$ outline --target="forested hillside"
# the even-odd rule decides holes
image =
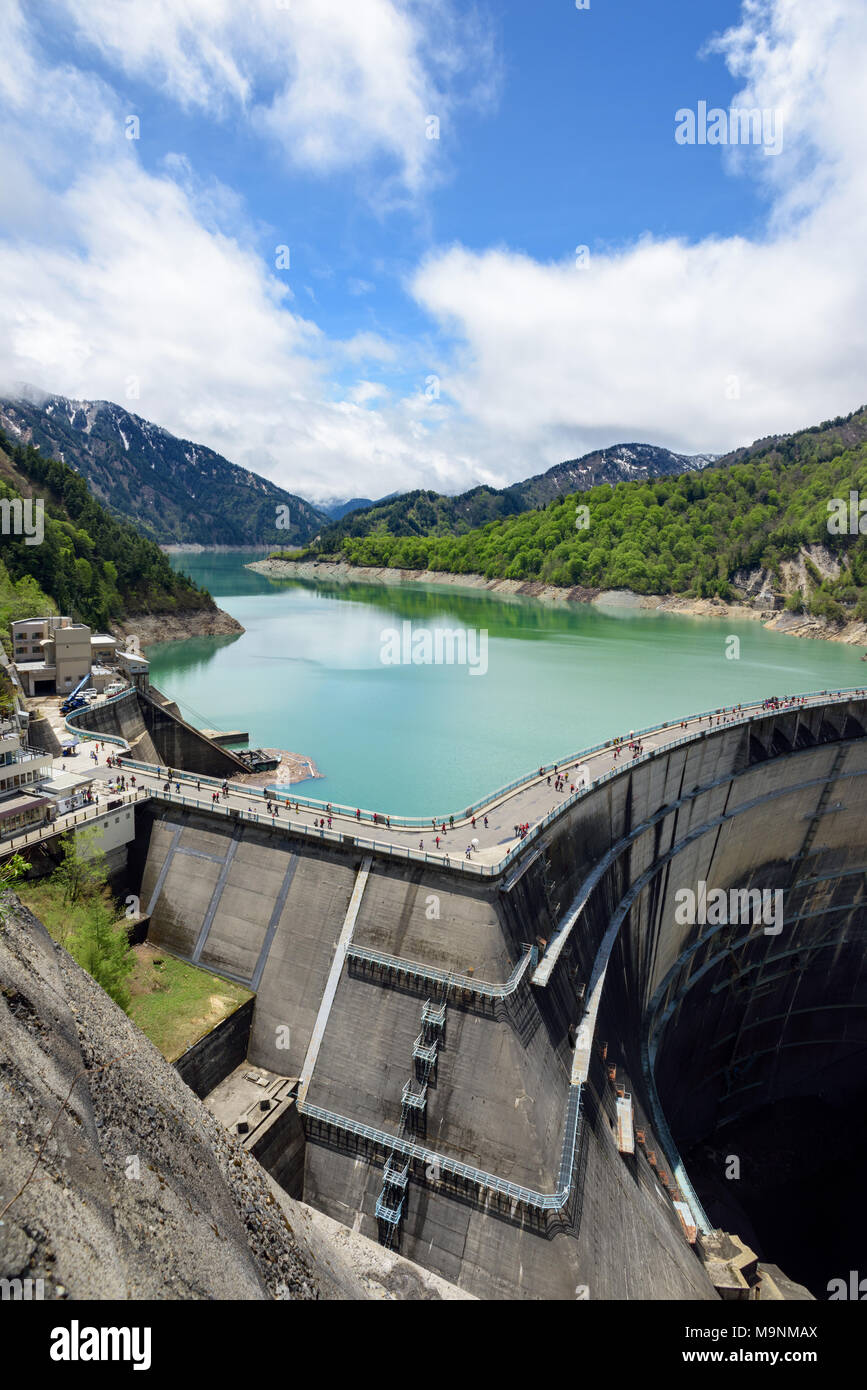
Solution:
[[[467,573],[601,589],[627,588],[639,593],[733,597],[736,575],[754,567],[766,568],[783,587],[783,565],[800,556],[807,577],[800,593],[789,592],[789,606],[838,620],[851,615],[867,620],[867,537],[829,531],[829,501],[840,498],[848,504],[852,489],[867,498],[867,407],[849,416],[788,437],[761,442],[732,456],[732,462],[681,476],[599,487],[552,501],[546,508],[492,523],[461,536],[407,537],[380,533],[342,540],[341,556],[353,564]],[[831,561],[824,571],[803,555],[804,547],[823,547]]]
[[[60,461],[45,457],[31,445],[15,445],[0,432],[0,498],[30,497],[44,499],[44,537],[40,544],[28,544],[25,535],[0,534],[0,620],[28,616],[53,609],[69,613],[96,628],[106,628],[111,622],[133,614],[185,612],[216,608],[210,596],[185,576],[173,572],[168,559],[157,545],[139,535],[131,525],[116,520],[95,500],[82,477]],[[20,607],[31,612],[11,611]]]
[[[417,490],[383,499],[363,510],[352,513],[321,529],[318,549],[324,554],[339,548],[345,536],[358,537],[381,531],[400,536],[462,534],[486,523],[541,507],[558,497],[599,484],[642,479],[699,470],[710,462],[710,455],[685,456],[648,444],[621,444],[558,464],[544,472],[500,490],[482,485],[453,497],[431,491]]]

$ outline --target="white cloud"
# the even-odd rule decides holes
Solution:
[[[425,120],[432,112],[444,119],[462,103],[484,105],[491,101],[498,85],[490,36],[471,12],[463,12],[449,0],[244,0],[84,0],[60,0],[73,23],[79,43],[98,51],[104,60],[127,75],[158,86],[185,109],[200,109],[217,119],[243,117],[278,145],[292,164],[321,173],[352,170],[382,156],[393,165],[396,183],[414,195],[434,173],[441,146],[426,138]]]
[[[357,383],[347,394],[349,400],[356,404],[363,405],[370,401],[387,398],[390,394],[388,389],[384,384],[363,380]]]
[[[779,159],[743,158],[741,174],[768,182],[769,214],[766,235],[686,241],[654,239],[592,258],[589,269],[537,262],[506,247],[479,252],[456,246],[429,255],[410,280],[412,293],[456,343],[449,353],[434,333],[407,342],[370,330],[333,340],[299,310],[283,276],[262,260],[248,212],[231,189],[201,182],[184,158],[168,158],[159,173],[145,171],[123,133],[124,102],[105,80],[67,65],[52,70],[41,60],[13,3],[3,7],[1,94],[7,133],[0,159],[5,195],[0,217],[0,376],[70,395],[108,398],[315,499],[423,486],[457,490],[479,481],[504,483],[601,445],[637,438],[686,451],[718,450],[850,410],[867,396],[867,265],[864,261],[867,11],[860,0],[764,0],[746,5],[742,25],[718,41],[749,104],[786,110],[785,150]],[[298,81],[295,67],[234,37],[250,25],[251,8],[210,0],[148,5],[67,0],[94,43],[133,77],[151,76],[177,100],[211,112],[266,112]],[[406,131],[437,85],[424,63],[423,14],[432,28],[442,6],[400,6],[402,19],[383,30],[402,75],[397,125],[382,124],[384,107],[360,113],[364,133],[349,140],[347,160],[388,155],[407,189],[422,179],[424,165]],[[350,64],[343,32],[334,33],[334,124],[305,99],[303,81],[280,129],[323,129],[320,169],[345,156],[327,141],[352,114],[351,93],[374,94],[371,48],[362,43]],[[308,30],[294,50],[327,62],[331,1],[292,0],[290,19]],[[439,80],[446,81],[456,50],[453,27],[439,34]],[[367,18],[397,8],[377,0],[357,0]],[[259,48],[274,48],[272,13]],[[441,379],[439,398],[424,389],[433,372]],[[126,395],[131,376],[141,383],[138,400]],[[683,157],[720,157],[711,147]],[[323,34],[313,35],[315,14],[323,16]]]
[[[413,279],[414,294],[459,342],[453,367],[443,377],[442,390],[458,403],[467,426],[464,443],[483,451],[485,436],[494,436],[512,473],[534,452],[542,464],[618,439],[651,440],[685,451],[720,451],[771,432],[796,428],[854,408],[867,400],[867,264],[863,252],[867,207],[867,89],[862,78],[867,58],[867,7],[859,0],[747,0],[742,23],[715,43],[744,86],[731,104],[782,110],[785,120],[784,153],[773,160],[757,149],[730,152],[738,171],[766,180],[772,197],[767,234],[752,241],[739,236],[698,241],[645,239],[615,253],[592,255],[588,269],[578,270],[572,261],[545,265],[503,248],[474,253],[458,246],[431,255]],[[684,150],[684,158],[720,158],[719,149]]]
[[[256,231],[236,193],[215,182],[201,183],[187,158],[170,154],[157,175],[140,167],[135,142],[124,139],[125,104],[105,81],[73,68],[47,66],[14,3],[3,10],[5,88],[0,92],[7,135],[0,161],[6,177],[0,226],[0,391],[22,381],[72,397],[107,398],[314,498],[369,486],[377,494],[416,482],[418,453],[398,407],[379,412],[374,404],[388,401],[387,387],[356,376],[367,369],[395,366],[398,347],[370,330],[332,341],[297,311],[286,277],[262,260],[256,245]],[[115,14],[94,5],[93,18],[105,18],[104,44],[127,42],[130,66],[145,62],[165,37],[166,65],[180,92],[195,100],[199,79],[208,79],[225,100],[241,87],[210,46],[184,45],[185,28],[161,30],[151,6]],[[357,383],[338,400],[334,380],[350,369]],[[204,11],[192,1],[177,12],[192,27]],[[449,476],[449,466],[432,452],[421,463]],[[32,90],[46,94],[34,105]]]
[[[393,350],[373,334],[330,344],[315,324],[285,307],[285,289],[252,250],[199,224],[186,193],[168,178],[155,178],[134,167],[92,169],[58,199],[53,213],[75,236],[66,249],[28,245],[4,248],[0,256],[0,378],[7,384],[21,379],[69,396],[108,399],[315,498],[364,480],[387,491],[396,477],[410,486],[414,461],[409,435],[366,405],[387,396],[385,387],[363,380],[345,401],[333,401],[330,375],[344,363],[389,359]]]

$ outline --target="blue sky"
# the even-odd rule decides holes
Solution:
[[[453,491],[482,480],[503,484],[604,444],[640,439],[689,452],[721,451],[768,432],[796,428],[863,403],[864,320],[864,66],[867,20],[861,1],[728,0],[705,6],[681,0],[592,0],[588,11],[566,0],[464,4],[457,0],[205,0],[52,0],[19,7],[10,0],[2,36],[8,61],[0,89],[7,140],[0,166],[8,196],[0,224],[0,288],[6,316],[1,378],[81,397],[107,397],[316,499],[422,485]],[[677,144],[674,113],[699,104],[773,109],[785,130],[784,151]],[[440,118],[440,139],[424,139],[428,115]],[[290,247],[290,269],[275,266],[277,245]],[[124,139],[130,113],[140,120],[139,139]],[[575,266],[576,246],[591,250],[586,268]]]
[[[420,258],[435,246],[458,242],[477,251],[500,243],[545,261],[570,256],[575,245],[619,246],[647,232],[691,237],[749,231],[768,202],[758,187],[743,180],[736,195],[720,159],[686,158],[672,140],[674,109],[702,98],[726,105],[734,87],[720,55],[699,56],[711,32],[722,32],[739,17],[737,0],[715,4],[713,30],[700,6],[680,0],[665,4],[598,2],[582,13],[565,3],[514,1],[487,10],[499,98],[483,110],[468,109],[442,126],[439,143],[431,142],[430,159],[441,180],[423,201],[384,214],[350,175],[324,180],[316,173],[287,168],[279,148],[268,148],[242,120],[217,123],[208,115],[185,111],[140,80],[123,86],[129,109],[139,114],[150,132],[139,152],[145,167],[158,174],[167,152],[185,154],[201,179],[214,178],[239,193],[249,216],[261,226],[256,242],[264,261],[271,262],[275,243],[291,246],[291,283],[302,313],[315,310],[316,321],[330,334],[349,335],[360,327],[418,334],[430,327],[402,283]],[[365,184],[392,173],[386,154],[364,172]],[[112,66],[91,54],[92,68],[110,82]]]

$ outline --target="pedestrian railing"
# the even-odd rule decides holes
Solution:
[[[220,809],[230,816],[338,844],[351,845],[394,859],[423,863],[483,878],[498,877],[519,858],[536,839],[569,808],[601,786],[625,772],[669,751],[702,740],[713,728],[709,725],[665,742],[663,746],[646,750],[577,788],[531,828],[500,861],[494,864],[481,864],[470,859],[426,851],[332,829],[327,829],[255,811],[227,807],[215,802],[213,806],[173,793],[155,789],[152,795],[200,809]],[[634,741],[701,720],[726,718],[719,731],[814,703],[836,704],[867,695],[865,687],[832,692],[818,692],[786,698],[793,702],[766,709],[764,700],[742,705],[738,711],[721,708],[630,733]],[[538,771],[508,785],[477,804],[472,814],[488,809],[514,789],[541,781]],[[624,749],[628,746],[624,739],[611,740],[557,762],[560,769],[581,761],[595,753],[612,749],[616,742]],[[229,782],[230,792],[242,796],[278,800],[273,792]],[[280,804],[298,804],[325,814],[326,804],[288,794]],[[226,784],[220,779],[178,772],[178,780],[219,787]],[[154,765],[120,757],[123,768],[135,768],[154,775]],[[331,803],[330,815],[357,821],[354,810]],[[392,816],[392,829],[406,828],[408,821]]]
[[[71,732],[83,739],[88,739],[100,742],[109,742],[129,750],[129,742],[120,736],[88,729],[79,726],[73,722],[78,717],[90,712],[91,706],[86,707],[73,711],[65,718],[65,727]],[[132,692],[128,690],[104,700],[100,708],[126,698]]]
[[[155,785],[148,793],[155,799],[170,802],[201,811],[222,813],[229,819],[255,823],[267,829],[283,830],[288,833],[338,844],[356,847],[393,858],[413,860],[449,867],[448,859],[431,853],[415,851],[405,847],[294,821],[288,818],[249,808],[233,807],[222,801],[206,802]],[[488,876],[497,871],[495,866],[480,865],[467,860],[457,860],[450,866],[459,870]],[[123,767],[136,766],[153,773],[154,769],[145,764],[132,764],[129,760],[121,759]],[[248,796],[249,789],[234,787],[234,793]],[[181,782],[190,778],[181,776]]]
[[[373,965],[396,975],[411,976],[441,987],[447,992],[451,989],[471,991],[481,996],[497,999],[506,998],[516,991],[521,980],[536,957],[536,948],[528,946],[509,978],[506,982],[497,984],[466,975],[447,972],[431,966],[404,958],[395,957],[364,947],[350,945],[346,952],[346,958]]]
[[[101,819],[119,809],[119,805],[114,805],[110,808],[104,803],[92,803],[75,811],[66,813],[49,822],[45,822],[27,831],[0,841],[0,858],[8,854],[66,832],[78,825]],[[112,800],[123,805],[127,805],[150,798],[150,792],[142,787],[114,793]]]
[[[567,1104],[557,1190],[552,1193],[541,1193],[459,1161],[403,1138],[353,1120],[305,1101],[298,1105],[299,1112],[303,1117],[364,1140],[378,1147],[424,1165],[427,1172],[457,1177],[476,1187],[509,1199],[515,1203],[541,1211],[560,1211],[566,1204],[570,1195],[581,1108],[582,1086],[570,1086]]]
[[[610,750],[617,743],[624,744],[624,737],[617,739],[613,737],[541,767],[517,778],[457,813],[436,816],[412,817],[390,814],[391,828],[423,829],[430,825],[433,834],[444,823],[448,826],[451,818],[455,825],[483,812],[520,787],[531,785],[557,768],[562,770],[600,752]],[[629,737],[636,740],[680,726],[684,721],[688,723],[734,713],[721,707],[629,732]],[[817,692],[785,698],[794,700],[827,701],[867,695],[867,688],[851,688],[835,692]],[[360,808],[362,821],[372,821],[375,813],[382,822],[386,816],[380,812],[331,802],[332,814],[354,818]],[[326,803],[294,793],[283,793],[278,789],[271,798],[286,800],[315,809],[324,810]],[[748,711],[761,716],[775,712],[764,708],[764,700],[740,703],[744,719],[752,717]]]

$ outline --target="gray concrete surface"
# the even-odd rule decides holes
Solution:
[[[0,926],[0,1241],[0,1278],[42,1280],[45,1299],[413,1299],[464,1299],[468,1295],[290,1198],[194,1095],[138,1029],[50,937],[28,910],[7,900]]]
[[[672,1199],[685,1200],[702,1217],[677,1148],[741,1109],[838,1075],[860,1078],[866,1039],[861,998],[867,705],[853,701],[768,712],[748,724],[722,717],[682,746],[661,732],[653,759],[634,763],[566,808],[505,875],[464,882],[435,862],[411,865],[377,857],[358,913],[357,939],[432,965],[504,980],[524,941],[542,941],[544,956],[506,1011],[450,1007],[436,1087],[430,1090],[427,1145],[434,1150],[551,1192],[559,1161],[570,1076],[585,1082],[583,1115],[568,1205],[558,1217],[541,1218],[468,1186],[463,1192],[414,1166],[399,1238],[401,1252],[481,1297],[572,1298],[580,1285],[603,1298],[713,1298],[714,1285],[687,1240]],[[303,1060],[362,857],[355,846],[315,844],[299,834],[153,802],[143,814],[151,825],[142,896],[152,909],[156,944],[249,981],[261,965],[250,1059],[283,1074],[296,1074]],[[342,970],[310,1083],[309,1102],[376,1130],[397,1130],[401,1084],[410,1077],[422,990],[360,975],[350,963]],[[305,1198],[348,1226],[373,1236],[384,1152],[347,1134],[331,1134],[306,1121]],[[785,924],[780,936],[676,921],[677,893],[705,881],[715,887],[785,889]],[[635,1106],[636,1153],[623,1156],[616,1143],[616,1085],[629,1090]],[[514,794],[508,815],[547,808],[545,779]],[[426,915],[430,898],[440,898],[440,917]]]

